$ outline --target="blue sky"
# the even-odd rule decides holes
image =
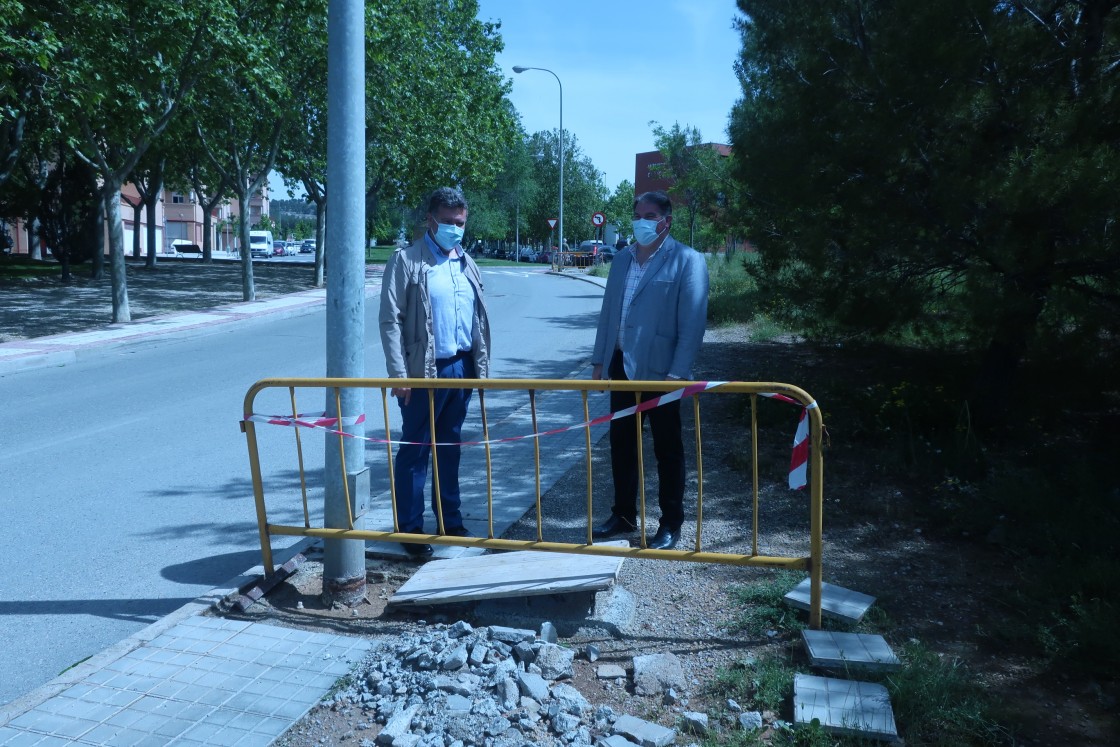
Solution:
[[[623,179],[634,181],[634,154],[655,149],[651,120],[667,128],[677,123],[698,128],[705,141],[729,143],[726,130],[730,110],[742,93],[732,70],[742,45],[732,22],[741,16],[732,0],[479,0],[481,20],[501,21],[500,33],[506,45],[496,62],[512,84],[511,98],[528,133],[556,129],[559,123],[559,91],[555,77],[539,70],[513,74],[513,65],[548,68],[558,76],[563,86],[563,124],[584,153],[604,175],[605,184],[611,192]],[[271,181],[274,197],[284,197],[275,172]]]
[[[542,71],[512,72],[513,65],[550,68],[563,84],[563,126],[605,177],[604,182],[612,191],[622,179],[634,180],[634,154],[655,149],[650,120],[669,128],[675,123],[697,127],[706,142],[728,142],[726,128],[731,108],[742,93],[732,69],[741,48],[740,35],[733,29],[733,20],[742,16],[732,0],[479,0],[481,20],[500,20],[505,49],[498,57],[498,64],[514,84],[509,97],[521,115],[525,131],[555,130],[559,122],[559,92],[556,79]]]

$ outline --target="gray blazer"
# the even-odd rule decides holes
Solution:
[[[625,373],[630,380],[664,380],[668,375],[689,380],[705,332],[708,294],[708,272],[705,258],[695,250],[668,235],[642,277],[629,309],[622,350]],[[592,359],[593,365],[608,367],[617,344],[627,272],[634,260],[632,251],[624,250],[616,255],[609,273],[598,325]]]

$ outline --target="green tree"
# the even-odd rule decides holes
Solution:
[[[0,185],[7,181],[16,165],[29,127],[35,127],[28,121],[32,111],[43,106],[43,92],[60,46],[58,37],[42,7],[37,3],[29,7],[16,0],[0,0]]]
[[[673,185],[668,191],[674,202],[675,212],[688,228],[688,244],[698,246],[698,236],[708,237],[726,227],[721,225],[722,209],[735,189],[727,159],[715,144],[704,141],[698,128],[676,124],[668,129],[651,122],[656,144],[664,159],[658,167],[659,175],[672,180]],[[702,247],[711,240],[700,241]]]
[[[744,95],[732,114],[733,159],[744,188],[743,217],[762,256],[759,285],[774,301],[772,311],[795,317],[804,327],[844,334],[954,336],[983,352],[973,395],[974,406],[999,404],[1024,355],[1046,340],[1057,343],[1115,338],[1118,310],[1115,194],[1120,180],[1120,151],[1115,147],[1120,129],[1120,29],[1115,2],[994,3],[977,0],[936,0],[899,11],[890,5],[849,0],[828,4],[771,0],[741,0],[743,47],[739,70]]]
[[[87,0],[43,0],[38,9],[59,36],[61,47],[49,76],[48,95],[59,126],[76,156],[95,168],[109,240],[113,322],[131,321],[127,292],[120,200],[121,188],[148,149],[167,126],[198,79],[208,49],[209,27],[220,2],[165,2],[154,0],[109,0],[94,2]],[[102,252],[94,253],[93,274],[99,278],[102,270]]]
[[[518,135],[513,114],[504,97],[510,87],[494,60],[503,45],[496,25],[480,21],[477,0],[387,0],[367,5],[367,212],[371,219],[378,215],[381,202],[416,204],[434,188],[443,185],[491,186],[503,163],[494,156]]]
[[[575,136],[565,130],[564,202],[566,239],[571,245],[592,235],[591,214],[605,207],[607,194],[601,174],[583,153]],[[529,152],[541,156],[534,159],[535,182],[538,186],[536,198],[529,210],[529,232],[535,240],[546,241],[551,237],[547,221],[558,217],[559,193],[559,141],[555,131],[533,133],[529,140]],[[554,243],[559,244],[559,236],[551,235]]]
[[[237,200],[242,214],[248,215],[251,198],[262,190],[275,163],[289,118],[287,114],[290,102],[299,101],[308,94],[315,81],[304,78],[301,62],[302,48],[310,34],[319,27],[326,10],[326,0],[232,0],[237,12],[229,31],[230,43],[223,46],[220,57],[210,69],[192,98],[191,107],[200,141],[211,162]],[[239,224],[243,297],[245,301],[255,300],[255,287],[249,241],[250,221],[244,218]]]
[[[634,185],[628,180],[623,180],[616,188],[606,203],[604,210],[606,222],[617,226],[621,237],[625,238],[630,236],[633,213],[634,201],[636,197]]]

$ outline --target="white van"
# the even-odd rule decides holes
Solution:
[[[252,230],[249,235],[250,253],[251,257],[269,258],[273,256],[273,235],[271,231],[259,230]]]

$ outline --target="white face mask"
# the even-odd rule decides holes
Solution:
[[[634,237],[638,243],[643,246],[647,246],[653,243],[659,235],[657,226],[660,222],[659,220],[639,219],[632,222]]]
[[[464,235],[464,228],[458,226],[453,224],[437,224],[437,229],[433,235],[437,244],[446,251],[449,252],[459,245]]]

